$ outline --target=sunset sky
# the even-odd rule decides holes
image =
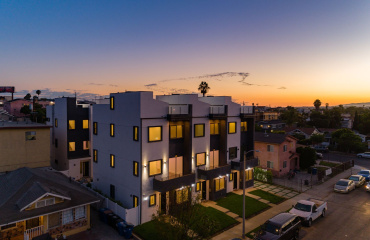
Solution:
[[[135,91],[154,91],[154,94],[195,93],[200,82],[205,80],[211,87],[209,95],[226,95],[241,103],[277,106],[312,106],[316,98],[331,106],[350,103],[370,102],[370,1],[326,0],[289,1],[263,0],[158,1],[122,0],[112,1],[74,0],[52,1],[22,1],[0,0],[0,86],[15,86],[18,98],[39,88],[42,92],[41,97],[73,96],[76,91],[80,99],[107,95],[112,92]]]

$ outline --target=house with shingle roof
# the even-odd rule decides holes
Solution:
[[[29,239],[46,234],[54,237],[61,234],[68,236],[87,230],[90,226],[90,205],[100,201],[96,196],[84,189],[76,183],[72,181],[61,173],[39,168],[21,168],[14,171],[1,175],[0,176],[0,239]]]
[[[265,169],[270,169],[275,177],[280,177],[286,175],[290,170],[299,169],[299,156],[296,152],[297,139],[287,134],[279,134],[269,133],[255,132],[255,149],[259,151],[254,154],[259,160],[259,166]]]

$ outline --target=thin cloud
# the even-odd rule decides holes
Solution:
[[[104,85],[105,84],[97,83],[90,83],[87,85],[100,86]]]
[[[279,88],[277,88],[283,90],[287,89],[287,88],[283,86]]]
[[[143,85],[146,87],[153,87],[158,85],[155,83],[151,84]]]
[[[118,85],[113,84],[109,84],[109,86],[114,87],[118,87]]]

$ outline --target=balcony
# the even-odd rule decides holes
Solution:
[[[34,238],[43,234],[44,226],[42,225],[40,226],[29,229],[26,229],[24,232],[24,239],[30,239]]]
[[[252,159],[247,159],[246,162],[246,167],[245,169],[257,167],[255,166],[258,166],[258,158],[250,158]],[[234,170],[239,170],[239,171],[243,169],[244,165],[243,166],[243,161],[231,161],[231,168]]]
[[[204,180],[210,180],[216,178],[220,176],[223,176],[231,173],[231,165],[226,165],[224,166],[215,167],[207,168],[205,167],[201,169],[202,168],[198,168],[198,177]]]
[[[242,106],[241,109],[240,117],[243,118],[253,117],[254,115],[254,107],[252,106]]]
[[[192,105],[184,104],[182,105],[170,105],[168,108],[168,112],[167,117],[168,121],[186,121],[190,120],[191,116],[192,109]]]
[[[218,106],[211,106],[210,109],[209,118],[212,119],[226,119],[227,115],[227,105],[222,105]]]
[[[192,174],[184,175],[172,175],[169,177],[165,177],[155,176],[153,182],[153,190],[160,192],[165,192],[180,188],[184,186],[188,186],[195,183],[195,173],[190,173]]]

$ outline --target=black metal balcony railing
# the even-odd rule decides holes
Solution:
[[[176,121],[185,120],[189,120],[191,115],[191,105],[190,105],[184,104],[186,105],[171,105],[168,107],[168,111],[167,118],[169,121]]]
[[[195,183],[195,172],[193,172],[185,175],[181,174],[172,174],[167,177],[155,176],[153,182],[153,190],[161,192],[165,192],[180,188],[184,186],[188,186]]]
[[[252,168],[253,168],[259,165],[258,160],[258,158],[249,158],[251,159],[247,159],[245,165],[245,169]],[[244,164],[243,160],[239,161],[231,161],[231,168],[235,170],[243,170],[244,166]]]
[[[210,180],[216,178],[220,176],[223,176],[231,173],[231,165],[223,165],[225,166],[211,167],[205,168],[207,167],[198,168],[198,176],[203,179],[206,180]]]

